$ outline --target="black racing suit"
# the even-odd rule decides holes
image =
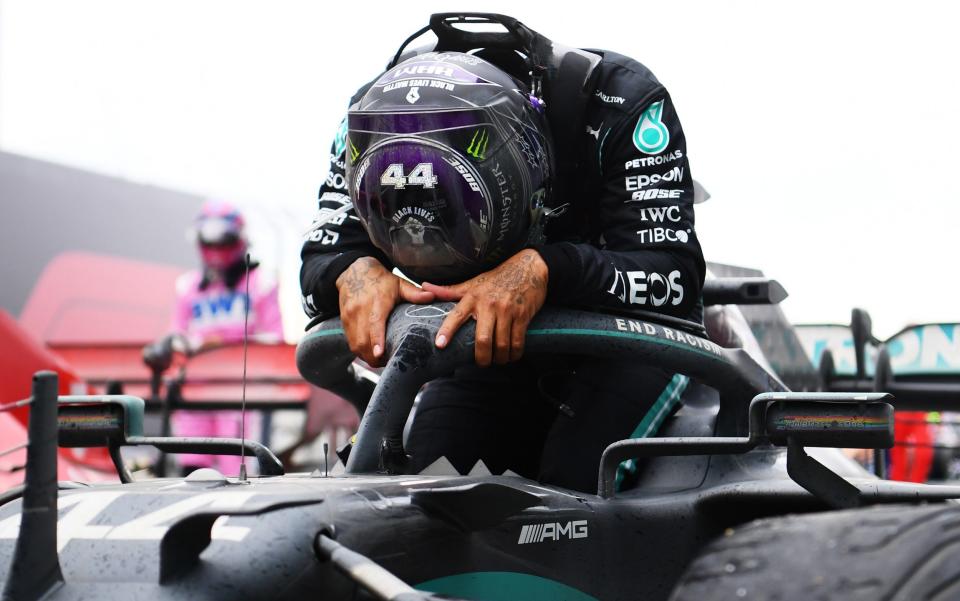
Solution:
[[[613,52],[590,50],[603,58],[591,77],[592,91],[579,123],[569,124],[579,129],[572,147],[554,147],[560,177],[546,203],[552,212],[545,229],[546,243],[535,247],[549,267],[547,302],[616,309],[639,308],[699,321],[704,262],[694,227],[693,186],[683,131],[668,92],[644,65]],[[649,367],[589,360],[555,369],[541,361],[483,369],[471,367],[430,385],[423,395],[408,445],[418,468],[444,454],[465,471],[481,456],[493,471],[507,469],[579,490],[595,491],[597,463],[604,446],[618,439],[652,434],[676,404],[687,379]],[[355,215],[349,211],[310,230],[302,251],[301,284],[305,311],[310,315],[338,313],[336,278],[359,256],[374,256],[390,269],[389,259],[373,246]],[[344,173],[345,123],[334,142],[329,175],[320,190],[319,221],[349,202]]]

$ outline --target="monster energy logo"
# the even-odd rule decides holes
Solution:
[[[467,151],[468,154],[479,160],[484,160],[488,144],[488,135],[487,130],[476,130]]]
[[[348,139],[347,141],[349,145],[350,151],[350,159],[351,163],[355,162],[358,157],[359,157],[360,153],[359,149],[354,145],[352,141]]]
[[[663,151],[669,143],[670,137],[668,130],[662,121],[663,101],[659,101],[650,105],[641,115],[638,121],[633,134],[633,142],[636,148],[646,154],[657,154]]]

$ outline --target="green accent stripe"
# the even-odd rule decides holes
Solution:
[[[631,435],[632,438],[640,438],[649,436],[659,429],[669,412],[676,404],[689,383],[689,377],[679,374],[675,374],[666,388]]]
[[[630,332],[574,328],[549,328],[547,329],[528,330],[527,336],[553,335],[594,336],[635,339],[681,349],[699,354],[720,361],[725,361],[723,357],[702,349],[696,348],[691,345],[647,335]],[[345,331],[341,328],[332,329],[313,332],[305,336],[304,340],[316,337],[321,337],[335,335],[343,335]]]
[[[337,328],[335,329],[323,330],[312,332],[305,336],[303,340],[311,339],[312,338],[329,336],[334,335],[344,335],[344,330],[341,328]]]
[[[563,583],[530,574],[509,572],[475,572],[460,574],[439,578],[415,585],[416,589],[464,599],[482,601],[515,601],[519,599],[526,601],[597,601],[597,599]]]
[[[689,378],[681,374],[675,374],[671,380],[634,430],[630,437],[632,439],[648,437],[657,432],[665,419],[676,405],[689,383]],[[622,462],[618,467],[615,482],[615,489],[619,490],[623,479],[627,473],[632,474],[636,472],[636,459],[632,459]]]
[[[558,334],[567,335],[601,336],[619,338],[625,338],[645,341],[663,345],[682,349],[687,351],[694,352],[713,359],[721,361],[725,361],[723,357],[702,349],[696,348],[689,345],[652,336],[630,332],[572,328],[549,328],[551,329],[532,330],[528,330],[527,335],[529,336]]]

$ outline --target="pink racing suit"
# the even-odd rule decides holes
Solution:
[[[243,342],[246,279],[242,276],[233,291],[220,281],[213,281],[201,290],[202,271],[195,270],[179,276],[176,286],[176,302],[172,330],[187,337],[192,348],[199,348],[204,342],[217,341],[226,344]],[[276,281],[258,268],[249,273],[250,282],[249,289],[251,300],[248,322],[249,339],[259,342],[282,342],[283,334]],[[240,437],[240,411],[177,411],[173,417],[174,435],[196,437]],[[180,465],[217,468],[225,475],[234,475],[239,471],[240,457],[188,454],[179,456]],[[245,425],[247,438],[260,439],[258,415],[248,412]]]

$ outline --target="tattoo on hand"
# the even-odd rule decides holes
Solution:
[[[524,303],[526,294],[530,288],[534,290],[543,290],[546,286],[545,279],[538,275],[534,267],[535,257],[528,254],[521,256],[512,269],[498,270],[494,272],[493,287],[495,297],[499,298],[512,295],[514,304],[520,305]]]
[[[344,279],[343,284],[352,296],[361,292],[368,284],[376,281],[379,277],[374,268],[373,259],[369,258],[361,258],[354,262],[344,274]]]

